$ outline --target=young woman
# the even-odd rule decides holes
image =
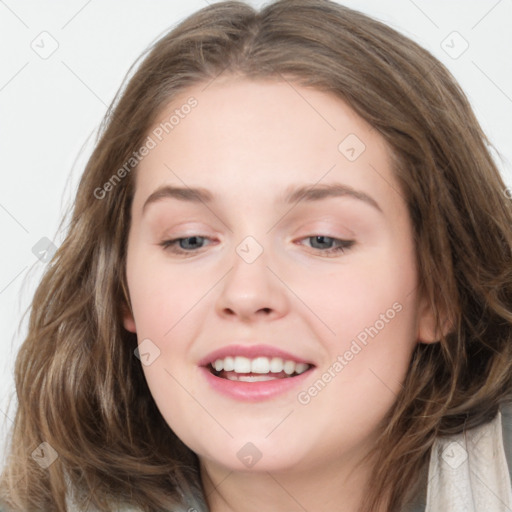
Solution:
[[[512,207],[484,136],[465,96],[447,70],[425,50],[387,26],[328,0],[279,0],[258,12],[241,2],[219,2],[192,15],[154,45],[106,115],[103,131],[81,179],[68,235],[54,257],[34,297],[28,334],[15,365],[19,404],[12,436],[12,452],[1,481],[6,510],[114,510],[244,512],[260,510],[372,512],[462,510],[507,511],[512,505],[508,430],[512,385]]]

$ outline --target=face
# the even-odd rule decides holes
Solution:
[[[259,81],[231,77],[190,88],[166,108],[148,134],[155,144],[137,168],[126,268],[132,311],[125,316],[125,328],[137,333],[142,367],[154,400],[171,429],[207,464],[240,471],[288,471],[295,467],[307,468],[359,458],[378,434],[378,424],[395,401],[416,343],[429,340],[430,315],[417,293],[418,278],[411,224],[404,199],[392,172],[389,150],[382,137],[336,96],[283,82]],[[172,129],[162,127],[174,115]]]

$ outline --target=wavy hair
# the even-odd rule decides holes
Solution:
[[[180,441],[162,418],[148,389],[139,360],[134,355],[137,337],[123,328],[123,310],[130,307],[125,274],[126,248],[136,167],[115,185],[115,190],[99,200],[97,191],[131,158],[164,108],[191,85],[214,80],[222,73],[287,81],[337,95],[381,134],[393,152],[394,166],[413,223],[421,293],[428,297],[440,334],[438,343],[416,345],[400,395],[382,423],[379,439],[372,454],[377,457],[361,511],[371,512],[386,499],[389,510],[400,510],[416,489],[436,436],[454,434],[494,419],[500,405],[512,399],[512,206],[505,194],[506,188],[489,151],[490,146],[463,92],[447,69],[425,49],[384,24],[328,0],[278,0],[258,11],[239,1],[218,2],[195,13],[151,45],[129,70],[101,125],[94,150],[81,177],[65,238],[47,268],[32,301],[27,335],[16,359],[15,380],[18,402],[7,461],[1,480],[2,499],[13,511],[65,511],[70,491],[85,509],[87,502],[105,512],[117,504],[129,504],[147,512],[188,506],[187,497],[203,498],[197,456]],[[29,455],[42,441],[50,444],[59,456],[48,468],[41,468]],[[443,333],[448,318],[450,329]]]

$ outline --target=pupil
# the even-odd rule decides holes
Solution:
[[[319,244],[328,244],[331,239],[330,237],[322,236],[317,236],[313,237],[316,243],[318,241]],[[327,243],[326,241],[327,239]]]
[[[180,243],[181,248],[185,249],[190,247],[183,247],[183,245],[187,246],[187,245],[191,246],[188,243],[188,241],[193,240],[192,245],[194,245],[194,243],[197,243],[197,239],[200,237],[192,236],[194,237],[188,237],[181,240]],[[192,248],[194,248],[193,246]]]

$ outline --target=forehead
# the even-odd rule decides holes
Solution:
[[[321,185],[335,182],[386,199],[384,203],[399,200],[390,161],[390,151],[382,136],[337,96],[289,82],[264,80],[256,81],[238,77],[231,77],[209,83],[198,84],[184,91],[163,109],[147,134],[154,142],[154,147],[140,163],[137,172],[137,189],[134,206],[140,210],[147,197],[162,185],[206,188],[214,193],[214,201],[242,199],[252,202],[284,199],[291,186],[298,184]]]

